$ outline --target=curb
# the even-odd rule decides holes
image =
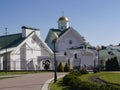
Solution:
[[[43,85],[41,90],[48,90],[48,85],[49,87],[50,82],[54,80],[54,78],[47,80]],[[66,75],[60,75],[62,76],[58,76],[58,78],[61,78],[65,76]]]

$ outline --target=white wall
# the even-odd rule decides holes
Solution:
[[[0,70],[3,70],[3,56],[0,56]]]
[[[18,49],[16,50],[12,52],[11,51],[10,58],[10,70],[21,70],[20,61],[20,49]]]
[[[63,52],[72,47],[77,47],[75,46],[79,47],[82,42],[75,37],[70,31],[68,34],[67,34],[63,37],[61,37],[63,38],[59,40],[56,44],[57,49],[59,52]],[[71,39],[72,43],[72,44],[69,43]]]

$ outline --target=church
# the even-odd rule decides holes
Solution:
[[[10,35],[0,36],[0,70],[40,70],[44,69],[44,64],[42,64],[45,59],[49,56],[49,58],[54,58],[52,57],[53,53],[53,52],[41,38],[40,36],[40,32],[39,29],[38,29],[24,26],[23,25],[21,29],[22,33],[12,34]],[[54,67],[51,64],[50,68]],[[40,59],[38,58],[42,58],[42,60]],[[51,62],[52,64],[52,61]]]
[[[68,63],[70,65],[71,69],[82,68],[84,68],[92,70],[95,67],[93,66],[97,66],[98,59],[97,55],[97,51],[96,51],[95,47],[91,46],[90,44],[86,42],[85,38],[78,33],[74,28],[70,27],[69,23],[69,19],[63,15],[63,16],[60,17],[57,22],[58,24],[58,28],[56,29],[53,28],[49,30],[48,34],[45,41],[50,48],[54,51],[53,37],[55,38],[56,36],[55,46],[55,50],[57,57],[57,62],[60,63],[58,62]]]
[[[96,65],[97,67],[98,59],[98,54],[95,48],[88,43],[86,42],[85,38],[78,33],[74,28],[70,27],[68,18],[64,16],[62,16],[58,19],[57,24],[58,22],[58,28],[56,29],[53,28],[49,30],[49,31],[45,40],[46,41],[42,40],[42,39],[40,35],[40,30],[38,29],[25,26],[22,26],[21,29],[22,32],[20,33],[2,36],[0,36],[0,70],[52,70],[55,68],[54,65],[54,51],[56,55],[57,65],[61,62],[64,64],[67,63],[69,64],[71,69],[78,69],[85,68],[89,70],[92,70]]]

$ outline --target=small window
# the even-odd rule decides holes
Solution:
[[[77,54],[74,54],[75,59],[77,59]]]
[[[63,30],[63,26],[62,25],[61,30]]]
[[[72,44],[73,43],[72,40],[69,40],[69,44]]]

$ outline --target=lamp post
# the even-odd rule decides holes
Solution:
[[[97,46],[98,56],[98,69],[100,72],[100,63],[99,54],[100,48],[101,47]]]
[[[7,65],[7,61],[8,63],[7,56],[7,45],[6,48],[6,54],[5,58],[6,56],[5,67],[5,68],[6,73],[8,68]],[[7,28],[5,28],[6,40],[6,46],[7,44],[7,37],[8,31],[7,33]]]
[[[55,66],[54,75],[54,82],[58,81],[57,80],[57,66],[56,53],[56,41],[58,37],[56,33],[53,33],[51,37],[53,45],[54,58],[54,68]]]

